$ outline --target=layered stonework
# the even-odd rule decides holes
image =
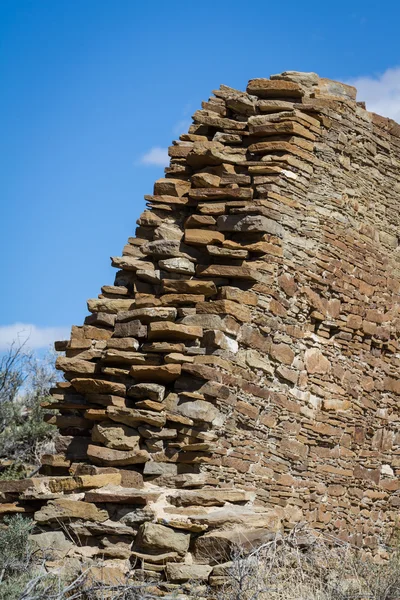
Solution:
[[[83,326],[72,328],[71,340],[56,346],[66,354],[56,362],[67,378],[53,392],[57,413],[47,416],[60,430],[56,455],[44,456],[41,478],[1,484],[3,513],[30,511],[44,530],[63,526],[86,543],[90,550],[71,549],[70,554],[117,559],[128,569],[128,561],[175,582],[197,576],[218,584],[219,571],[207,566],[227,560],[234,545],[262,542],[270,533],[302,521],[377,553],[395,525],[400,502],[399,321],[400,262],[399,257],[400,127],[392,121],[370,113],[356,100],[354,88],[310,74],[290,72],[264,79],[252,79],[244,93],[222,85],[194,116],[191,128],[169,150],[171,161],[164,179],[158,180],[137,225],[136,235],[112,261],[118,270],[114,286],[104,286],[99,297],[88,301],[90,315]]]

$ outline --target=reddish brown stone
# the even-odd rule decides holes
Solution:
[[[272,357],[279,362],[287,365],[291,365],[294,359],[295,355],[292,349],[286,344],[280,343],[282,344],[272,344],[270,348],[269,352]]]

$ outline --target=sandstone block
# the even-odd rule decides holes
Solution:
[[[176,563],[167,563],[166,570],[166,575],[168,580],[174,583],[182,583],[188,581],[207,581],[213,567],[207,565],[203,565]]]
[[[200,302],[196,305],[196,312],[199,314],[227,314],[231,315],[241,322],[249,322],[251,319],[251,314],[248,308],[232,300],[224,300]]]
[[[219,413],[218,409],[212,404],[204,400],[196,400],[194,401],[182,402],[177,405],[175,410],[180,414],[196,421],[200,421],[208,423],[211,423],[218,417]]]
[[[78,358],[67,358],[64,356],[59,356],[56,361],[56,368],[62,371],[73,373],[78,373],[81,375],[89,375],[96,372],[98,369],[96,363],[85,360],[81,360]]]
[[[256,95],[260,98],[299,98],[303,96],[304,92],[301,86],[295,82],[279,80],[271,80],[263,78],[257,78],[249,81],[247,87],[247,92],[252,95]]]
[[[101,299],[90,299],[87,304],[89,312],[96,313],[101,312],[106,313],[117,314],[121,310],[129,310],[134,304],[134,299],[113,299],[103,298]]]
[[[361,329],[363,321],[362,317],[359,315],[353,314],[349,314],[347,317],[347,321],[346,325],[350,328],[356,330]]]
[[[330,361],[316,348],[312,348],[305,351],[304,359],[305,365],[308,373],[313,374],[317,373],[322,374],[329,372],[331,367]]]
[[[218,531],[207,533],[197,538],[194,545],[194,556],[198,562],[213,565],[231,560],[237,552],[254,549],[267,542],[272,540],[281,525],[280,519],[276,519],[275,522],[271,522],[270,529],[262,528],[254,528],[238,527],[224,531]]]
[[[114,503],[121,504],[144,505],[148,504],[150,502],[155,502],[160,497],[161,492],[130,488],[125,488],[121,486],[107,485],[105,487],[91,491],[86,492],[85,497],[85,502],[102,503]]]
[[[153,321],[174,321],[176,317],[177,313],[176,309],[172,307],[146,307],[142,308],[119,312],[117,316],[117,321],[122,323],[132,321],[137,321],[143,324],[147,324]],[[138,330],[140,332],[140,324],[137,324]]]
[[[108,466],[121,466],[135,464],[142,464],[151,458],[146,450],[136,450],[124,451],[112,449],[101,446],[89,445],[88,447],[87,454],[89,458],[93,463]]]
[[[160,268],[168,272],[178,273],[191,275],[195,273],[195,267],[192,262],[185,258],[171,258],[169,259],[160,260],[158,264]]]
[[[132,337],[137,338],[141,338],[146,337],[147,333],[147,327],[138,320],[132,320],[128,322],[116,322],[114,330],[114,336],[118,338],[130,338]]]
[[[220,177],[211,173],[205,172],[201,172],[199,173],[195,173],[191,178],[192,185],[196,188],[218,188],[221,181]],[[212,222],[207,224],[213,224]],[[215,220],[214,221],[215,224]]]
[[[255,350],[247,350],[245,353],[245,359],[248,366],[252,368],[261,370],[270,375],[272,375],[274,371],[273,367],[269,361],[267,357],[264,356]]]
[[[178,473],[178,469],[176,464],[172,463],[164,463],[158,462],[150,461],[145,464],[143,474],[146,476],[156,476],[167,477],[176,476]]]
[[[69,540],[66,539],[65,534],[61,531],[50,531],[46,532],[33,534],[28,537],[35,555],[46,559],[47,560],[52,559],[50,560],[64,559],[73,547],[73,543]]]
[[[140,435],[136,430],[122,424],[117,426],[107,422],[102,422],[95,425],[92,430],[92,441],[103,444],[108,448],[119,450],[135,450],[139,448]]]
[[[165,393],[165,386],[159,384],[151,383],[140,383],[129,387],[127,391],[128,396],[135,398],[142,399],[149,399],[160,403],[163,401]]]
[[[220,277],[230,279],[242,279],[252,281],[258,281],[259,275],[255,269],[246,266],[226,265],[212,264],[207,266],[197,265],[196,270],[196,274],[201,277]]]
[[[136,381],[141,382],[170,383],[179,377],[181,370],[180,365],[174,364],[164,364],[166,365],[154,366],[146,366],[136,365],[132,366],[129,372],[130,374]]]
[[[139,347],[139,343],[138,340],[132,337],[125,338],[110,338],[107,342],[107,348],[126,351],[137,351]]]
[[[161,178],[156,181],[154,185],[154,195],[163,195],[180,197],[185,195],[189,191],[191,186],[190,182],[178,179],[168,178]]]
[[[190,540],[190,533],[182,532],[178,532],[168,527],[153,523],[145,523],[140,526],[138,537],[135,543],[135,548],[151,554],[159,554],[163,552],[176,552],[180,555],[184,555],[188,551]]]
[[[107,410],[108,417],[113,421],[135,427],[140,424],[146,424],[157,427],[163,427],[165,424],[165,415],[153,411],[132,409],[129,408],[109,406]]]
[[[281,224],[273,220],[261,215],[249,215],[245,216],[241,215],[230,215],[228,216],[224,215],[217,218],[217,226],[220,231],[235,232],[255,232],[268,233],[272,235],[282,236],[283,229]]]
[[[80,393],[85,394],[89,393],[102,394],[109,394],[119,396],[125,396],[126,392],[126,386],[123,384],[99,379],[81,378],[76,378],[71,381],[74,388]]]
[[[257,306],[258,302],[258,295],[250,291],[244,291],[238,288],[233,287],[229,286],[222,286],[219,291],[219,296],[223,299],[234,301],[240,304],[245,304],[249,306]]]
[[[97,508],[95,504],[81,501],[59,498],[60,499],[50,501],[38,511],[34,515],[34,520],[40,523],[45,523],[57,521],[63,521],[73,519],[82,519],[88,521],[102,522],[108,519],[108,511]]]
[[[204,342],[206,346],[211,345],[221,349],[226,350],[235,354],[239,351],[239,345],[237,341],[229,336],[225,335],[222,331],[208,331],[204,336]]]
[[[222,243],[225,239],[224,235],[218,231],[213,231],[209,229],[194,229],[190,228],[185,230],[185,243],[189,244],[198,245],[202,245],[215,244]]]
[[[198,201],[213,200],[222,200],[226,199],[231,200],[251,200],[253,196],[253,191],[251,188],[237,187],[236,188],[222,187],[218,188],[213,187],[207,188],[192,189],[189,194],[190,197]]]
[[[229,489],[202,489],[204,490],[184,491],[176,492],[169,497],[171,504],[178,506],[222,506],[227,503],[233,504],[238,503],[246,503],[252,500],[254,500],[255,494],[243,490]]]
[[[292,349],[286,344],[282,343],[280,344],[272,344],[269,351],[270,355],[277,361],[287,365],[291,365],[294,359],[295,355]]]
[[[178,340],[193,340],[202,337],[203,331],[201,327],[191,326],[166,322],[168,323],[156,323],[150,323],[148,338],[150,340],[169,340],[173,341]]]
[[[163,292],[170,293],[196,294],[200,294],[206,296],[211,296],[217,293],[217,289],[215,283],[212,281],[190,280],[162,280],[162,286]]]

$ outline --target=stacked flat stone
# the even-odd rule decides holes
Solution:
[[[287,72],[267,79],[251,79],[244,93],[223,85],[195,114],[189,131],[169,148],[170,165],[147,199],[148,207],[139,218],[136,235],[111,262],[118,270],[114,286],[104,286],[99,297],[88,301],[89,316],[83,326],[73,327],[70,341],[56,344],[66,355],[56,360],[67,381],[58,383],[47,420],[58,427],[57,454],[43,457],[42,476],[31,480],[0,483],[3,513],[33,511],[35,520],[46,530],[61,522],[74,534],[88,540],[86,558],[104,557],[126,570],[132,560],[143,570],[174,582],[195,578],[217,585],[224,578],[222,564],[237,545],[261,543],[273,532],[303,521],[374,553],[378,552],[395,523],[400,502],[399,333],[399,249],[400,127],[394,122],[366,111],[352,87],[321,78],[312,73]]]

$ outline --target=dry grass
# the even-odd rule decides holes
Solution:
[[[285,537],[277,538],[244,556],[235,557],[229,570],[227,581],[219,593],[214,597],[218,600],[400,600],[400,554],[398,549],[391,550],[387,561],[377,564],[370,559],[361,557],[360,552],[337,540],[325,538],[305,529],[295,530]]]
[[[0,582],[0,600],[93,600],[155,600],[161,597],[165,600],[349,600],[400,600],[400,551],[394,548],[385,562],[377,564],[370,559],[362,558],[359,552],[344,543],[318,535],[307,529],[296,529],[286,536],[279,536],[258,548],[246,553],[237,553],[228,564],[219,567],[223,579],[219,587],[189,582],[180,586],[133,580],[133,572],[127,574],[126,581],[108,586],[90,578],[90,570],[83,571],[71,581],[47,572],[43,563],[38,565],[22,544],[29,531],[21,520],[16,519],[14,532],[6,534],[10,537],[0,550],[3,554],[3,578]],[[4,556],[13,547],[13,556]]]

